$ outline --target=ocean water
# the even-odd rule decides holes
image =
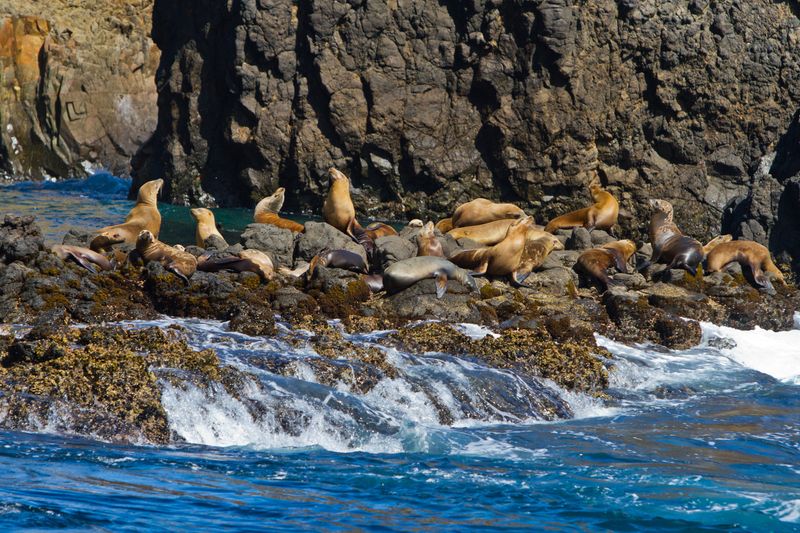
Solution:
[[[254,338],[228,331],[224,322],[171,319],[126,323],[124,327],[183,325],[193,347],[215,349],[225,363],[258,376],[241,393],[248,403],[264,407],[262,417],[222,389],[163,383],[163,399],[172,432],[186,443],[172,446],[122,446],[57,433],[46,423],[38,433],[0,432],[0,529],[129,530],[377,530],[730,531],[800,531],[800,315],[797,329],[789,332],[743,331],[703,323],[703,344],[690,350],[671,351],[651,346],[626,346],[598,336],[598,341],[614,354],[610,401],[565,392],[553,384],[486,367],[474,360],[441,354],[414,355],[388,349],[387,356],[400,373],[396,379],[385,379],[366,394],[319,384],[310,363],[317,356],[313,351],[273,338]],[[47,240],[57,242],[68,227],[114,224],[127,212],[126,181],[97,175],[87,181],[52,184],[22,184],[0,187],[0,212],[35,213],[45,225]],[[530,404],[531,392],[545,390],[570,407],[574,419],[554,422],[539,420]],[[263,362],[278,358],[292,361],[296,372],[290,377],[272,374]],[[232,210],[222,224],[239,231],[249,220],[248,212]],[[439,424],[431,394],[456,422],[451,427]],[[172,240],[192,239],[189,220],[183,232],[171,221]],[[184,209],[164,208],[165,221],[189,217]],[[288,432],[277,412],[295,412],[297,421]],[[387,332],[350,336],[352,342],[368,344]],[[484,328],[463,325],[465,333],[477,337],[491,333]]]

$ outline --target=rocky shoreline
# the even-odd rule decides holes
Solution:
[[[754,289],[737,267],[710,275],[693,277],[680,270],[614,275],[618,285],[602,294],[572,269],[580,250],[613,239],[604,232],[579,229],[558,232],[567,249],[555,252],[518,288],[503,281],[478,278],[478,293],[449,280],[446,295],[437,299],[433,280],[424,280],[392,296],[373,295],[360,274],[321,266],[311,282],[281,274],[265,284],[255,273],[194,273],[188,284],[153,261],[145,267],[127,264],[109,272],[92,273],[49,252],[33,218],[7,216],[0,227],[0,322],[33,327],[19,339],[8,332],[0,338],[0,403],[3,428],[30,429],[57,405],[87,434],[110,440],[172,443],[158,399],[158,382],[176,370],[202,386],[214,383],[235,393],[237,381],[253,379],[241,371],[222,365],[214,352],[189,349],[179,330],[161,331],[157,328],[126,332],[108,322],[155,319],[164,315],[229,321],[229,329],[253,336],[276,336],[306,345],[318,355],[311,364],[320,383],[341,384],[366,394],[379,380],[396,374],[383,349],[394,347],[412,353],[441,352],[476,359],[494,367],[512,369],[534,379],[547,379],[566,389],[603,397],[614,358],[595,341],[594,332],[624,343],[654,343],[670,349],[686,349],[701,342],[700,320],[742,329],[788,330],[794,327],[794,314],[800,306],[800,294],[792,285],[767,292]],[[309,222],[301,235],[269,225],[251,224],[231,249],[254,248],[270,253],[277,268],[300,265],[324,248],[360,248],[328,224]],[[415,228],[408,227],[398,235],[377,239],[376,246],[383,265],[415,255]],[[497,334],[475,341],[457,330],[456,323],[475,323],[489,328]],[[345,336],[377,330],[395,330],[371,346],[356,345]],[[570,417],[569,410],[542,397],[541,417]],[[290,360],[260,361],[270,371],[290,376],[296,369]],[[64,240],[68,243],[84,243],[88,235],[71,232]],[[456,249],[467,244],[440,235],[443,245]],[[204,250],[193,246],[186,249],[199,256]],[[448,417],[443,410],[439,420],[446,425]]]

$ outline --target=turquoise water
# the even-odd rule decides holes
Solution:
[[[187,328],[192,346],[215,349],[226,363],[258,375],[259,384],[245,391],[248,401],[270,410],[289,407],[302,414],[306,423],[290,432],[270,417],[254,418],[246,405],[222,392],[163,384],[163,399],[171,429],[185,444],[170,446],[121,446],[51,432],[56,424],[44,425],[39,433],[0,432],[0,528],[87,530],[407,530],[702,531],[799,531],[800,522],[800,330],[777,333],[759,330],[744,332],[703,323],[704,344],[688,351],[669,351],[646,346],[629,347],[598,337],[615,356],[610,402],[605,402],[553,388],[575,411],[575,420],[544,423],[525,416],[525,382],[518,376],[444,354],[413,355],[391,350],[389,357],[401,377],[383,381],[367,394],[318,385],[310,369],[290,378],[271,374],[258,362],[271,358],[290,358],[301,364],[317,355],[277,339],[258,339],[227,331],[224,322],[166,319],[149,323],[126,323],[126,327],[161,326],[178,322]],[[69,226],[114,224],[127,212],[126,181],[96,176],[88,181],[45,185],[21,184],[0,188],[0,212],[36,213],[54,243]],[[454,417],[454,427],[440,426],[433,403],[413,387],[416,382],[430,387]],[[188,215],[183,209],[165,207],[166,230],[179,240],[186,231],[172,221]],[[218,218],[234,232],[250,220],[247,210],[230,210]],[[368,343],[384,333],[351,337],[355,343]],[[482,328],[463,326],[474,337],[487,334]],[[497,407],[500,396],[515,412]]]

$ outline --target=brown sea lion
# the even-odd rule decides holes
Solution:
[[[415,238],[417,246],[417,256],[426,256],[445,257],[441,243],[434,233],[434,225],[431,220],[420,229]]]
[[[554,250],[564,250],[564,245],[558,238],[551,234],[542,231],[541,233],[536,232],[532,233],[528,233],[519,266],[517,267],[514,282],[520,284],[529,276],[531,272],[543,264],[548,255]]]
[[[391,226],[387,224],[380,222],[373,222],[367,226],[364,230],[370,237],[374,241],[381,237],[394,235],[398,235],[398,232]]]
[[[698,267],[703,260],[704,256],[702,244],[696,240],[683,234],[673,221],[673,208],[671,204],[663,199],[650,200],[650,204],[655,210],[651,218],[649,231],[650,241],[653,247],[650,263],[665,263],[670,268],[682,268],[694,276],[697,272]],[[645,264],[641,268],[649,266]]]
[[[453,229],[452,218],[448,217],[437,222],[434,228],[438,230],[443,234],[447,233]]]
[[[704,256],[707,256],[714,248],[720,244],[729,242],[733,240],[733,236],[729,234],[726,234],[715,237],[706,244],[703,247]]]
[[[596,203],[590,207],[581,209],[556,217],[546,225],[545,230],[552,233],[559,229],[584,227],[590,230],[597,229],[609,230],[618,222],[619,205],[615,197],[603,189],[599,183],[593,181],[589,186],[589,190]]]
[[[285,188],[280,187],[270,196],[264,198],[257,204],[254,210],[254,222],[259,223],[272,225],[280,228],[287,229],[296,233],[300,233],[304,231],[304,225],[291,220],[280,217],[278,214],[283,206],[285,195]]]
[[[771,274],[781,284],[786,285],[784,275],[775,265],[767,248],[760,244],[753,241],[743,240],[736,240],[722,243],[713,248],[709,253],[706,260],[706,272],[713,272],[721,270],[731,263],[736,262],[743,266],[747,266],[751,269],[754,281],[762,288],[773,289],[769,278],[766,274]]]
[[[100,253],[84,247],[67,245],[56,245],[51,247],[51,251],[61,259],[65,261],[71,260],[93,273],[97,272],[97,267],[105,271],[111,271],[114,267],[113,263],[104,255]]]
[[[324,249],[313,257],[309,264],[308,273],[309,278],[313,278],[316,270],[320,266],[350,270],[354,272],[364,273],[368,273],[368,266],[360,254],[346,250],[341,249],[335,250]]]
[[[620,240],[603,245],[583,252],[579,257],[574,269],[582,272],[597,280],[606,289],[615,283],[609,276],[607,272],[609,268],[616,268],[619,272],[628,273],[628,262],[636,250],[636,246],[634,242],[630,240]]]
[[[165,269],[175,274],[188,283],[188,278],[192,276],[197,268],[197,259],[190,253],[183,251],[159,241],[155,237],[149,230],[142,230],[139,235],[136,242],[136,250],[146,264],[152,261],[157,261],[161,263]]]
[[[253,272],[259,275],[264,281],[268,281],[272,279],[274,275],[274,266],[270,257],[265,253],[258,250],[250,249],[246,249],[236,254],[226,255],[222,255],[207,253],[197,258],[197,269],[201,271],[208,272],[230,271],[235,272]]]
[[[429,256],[415,257],[395,262],[387,267],[383,274],[383,288],[390,294],[394,294],[403,290],[423,279],[434,279],[436,283],[436,290],[437,298],[443,297],[446,292],[447,280],[452,279],[458,281],[473,291],[478,291],[477,284],[467,271],[457,266],[447,259]]]
[[[220,244],[224,244],[224,247],[229,246],[222,235],[218,230],[214,215],[212,211],[205,208],[194,208],[189,211],[196,222],[196,245],[200,247],[206,247],[206,241],[213,236]]]
[[[478,274],[484,273],[495,276],[501,276],[510,275],[513,280],[519,283],[525,276],[518,275],[518,272],[527,240],[527,234],[534,224],[531,216],[524,216],[509,227],[506,237],[499,243],[494,246],[462,251],[450,257],[451,261],[460,267],[468,269]]]
[[[148,230],[156,238],[160,232],[161,216],[157,206],[157,197],[164,183],[162,178],[144,183],[138,191],[136,203],[127,216],[123,224],[105,227],[97,231],[95,236],[90,244],[90,248],[95,251],[101,251],[106,250],[114,244],[123,243],[132,244],[136,243],[139,233],[143,230]]]
[[[508,203],[496,203],[490,200],[483,198],[478,198],[469,202],[462,204],[455,209],[451,218],[453,227],[456,228],[467,226],[474,226],[503,219],[517,219],[524,216],[523,210],[514,204]]]
[[[334,168],[329,168],[330,180],[330,187],[323,205],[323,218],[325,222],[345,233],[352,235],[348,230],[348,225],[355,220],[355,209],[350,194],[350,181],[348,177],[341,172]]]
[[[503,219],[474,226],[465,226],[452,229],[446,234],[456,239],[467,238],[475,242],[484,246],[490,246],[498,243],[504,239],[507,233],[508,229],[517,219]],[[532,225],[532,231],[538,230],[543,233],[543,227],[536,225]]]

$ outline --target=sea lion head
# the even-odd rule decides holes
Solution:
[[[254,215],[257,216],[263,213],[273,213],[277,214],[283,206],[285,198],[285,188],[280,187],[271,195],[259,201],[254,210]]]
[[[136,246],[137,250],[138,249],[146,247],[155,242],[155,238],[153,234],[148,230],[142,230],[137,237]]]
[[[425,237],[430,237],[434,236],[434,222],[430,221],[420,227],[419,235]]]
[[[550,236],[542,237],[547,240],[551,250],[564,250],[564,244],[554,235]]]
[[[208,223],[215,226],[215,220],[213,212],[211,210],[204,208],[194,208],[189,211],[197,223]]]
[[[500,212],[499,214],[501,218],[516,219],[520,219],[526,216],[524,211],[516,205],[509,203],[501,204]]]
[[[164,181],[163,179],[155,179],[157,180],[152,180],[145,183],[141,186],[137,194],[137,203],[156,205],[157,198],[163,187]]]
[[[534,226],[534,219],[530,216],[523,213],[521,217],[516,220],[510,225],[508,230],[508,234],[515,233],[522,231],[528,232],[526,231]]]
[[[329,175],[331,180],[331,184],[338,181],[341,181],[349,183],[349,179],[346,175],[335,168],[331,167],[329,170]]]
[[[412,220],[408,222],[407,226],[409,227],[416,228],[422,228],[423,224],[422,220],[418,219],[412,219]]]
[[[637,248],[635,242],[631,240],[625,239],[627,240],[621,240],[608,243],[601,247],[607,249],[612,249],[621,252],[626,259],[630,257],[635,252]]]

